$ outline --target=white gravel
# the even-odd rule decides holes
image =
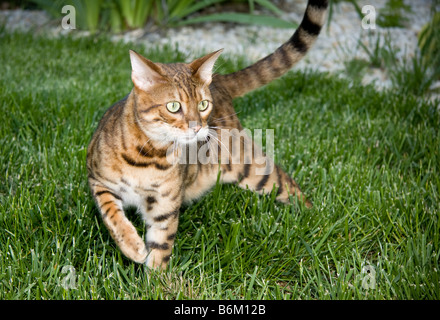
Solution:
[[[369,60],[364,50],[358,46],[359,40],[372,49],[377,38],[389,33],[392,45],[398,52],[399,60],[412,57],[417,49],[417,36],[423,25],[429,21],[432,0],[405,0],[405,3],[411,6],[411,13],[404,15],[409,19],[404,28],[383,28],[376,24],[376,30],[366,30],[362,28],[361,19],[352,4],[347,2],[335,2],[332,20],[329,28],[325,26],[315,45],[303,61],[296,66],[297,69],[314,69],[320,71],[336,72],[342,75],[345,68],[344,62],[354,58],[361,58]],[[250,64],[272,52],[292,35],[293,30],[256,26],[236,25],[217,23],[207,23],[207,24],[168,29],[160,32],[153,32],[143,29],[136,30],[120,35],[111,36],[114,40],[133,41],[142,43],[147,47],[166,45],[176,47],[191,58],[195,58],[203,53],[224,48],[224,55],[237,56],[245,56]],[[7,29],[33,30],[37,32],[42,31],[56,36],[72,32],[81,35],[89,33],[76,30],[63,30],[59,21],[52,21],[45,12],[35,11],[12,10],[14,11],[0,11],[0,21],[5,21]],[[300,23],[306,5],[306,0],[278,0],[284,2],[290,10],[284,14],[284,19]],[[363,83],[374,82],[378,88],[391,87],[391,82],[384,71],[379,69],[373,69],[363,77]],[[364,5],[372,5],[379,16],[387,0],[358,0],[361,9]]]

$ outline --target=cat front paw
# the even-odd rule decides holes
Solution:
[[[146,260],[145,265],[149,268],[158,270],[162,270],[166,269],[167,266],[170,259],[171,255],[164,254],[160,252],[157,252],[157,250],[152,250],[148,256]]]
[[[148,255],[148,252],[146,247],[142,240],[138,241],[140,242],[130,243],[130,245],[119,245],[121,250],[125,256],[137,263],[145,263],[147,259]]]

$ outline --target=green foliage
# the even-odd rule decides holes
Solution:
[[[417,52],[410,58],[401,60],[397,59],[398,54],[400,49],[396,49],[393,45],[389,34],[381,36],[374,33],[368,33],[369,39],[368,43],[373,43],[373,45],[366,45],[360,39],[358,45],[367,55],[370,68],[379,68],[386,72],[390,78],[394,88],[406,94],[410,93],[418,96],[429,93],[431,85],[438,79],[440,72],[439,66],[430,66],[421,54]],[[365,70],[365,65],[359,61],[348,61],[345,65],[349,76],[353,77]]]
[[[180,62],[194,59],[168,48],[159,51],[136,44],[113,43],[100,37],[48,39],[26,34],[10,34],[0,31],[0,136],[0,299],[371,299],[440,299],[440,132],[440,115],[436,105],[411,94],[403,95],[399,91],[378,92],[371,86],[364,87],[328,74],[293,72],[261,89],[234,101],[236,110],[245,128],[271,128],[275,130],[275,161],[295,178],[316,205],[310,210],[294,205],[284,205],[274,201],[275,193],[264,196],[230,185],[216,185],[210,194],[182,210],[179,220],[179,228],[169,268],[164,272],[151,271],[126,259],[116,247],[101,219],[89,191],[85,161],[87,145],[105,109],[131,91],[129,49],[134,49],[154,61]],[[66,265],[76,269],[76,288],[64,289],[61,282],[68,275],[62,271]],[[376,284],[375,289],[365,289],[361,283],[365,276],[364,266],[374,267]],[[218,72],[229,72],[245,65],[221,58]],[[141,233],[145,231],[140,216],[127,212]]]
[[[395,62],[388,65],[389,74],[395,88],[397,88],[405,94],[411,93],[418,96],[428,93],[432,84],[437,80],[440,74],[440,70],[437,66],[437,69],[430,68],[424,61],[422,56],[417,52],[413,57],[408,60],[404,60],[402,64]]]
[[[370,63],[370,67],[377,68],[385,69],[391,60],[395,59],[395,54],[392,48],[391,39],[390,35],[386,34],[382,37],[375,34],[376,33],[368,32],[368,44],[366,44],[359,38],[358,46],[367,54]]]
[[[264,15],[255,15],[254,12],[255,2],[278,16],[283,12],[268,0],[240,0],[237,2],[248,2],[250,10],[250,14],[229,12],[230,13],[223,13],[209,14],[186,19],[181,19],[196,11],[211,5],[211,2],[215,3],[228,2],[224,0],[212,0],[210,1],[200,1],[176,17],[181,21],[176,23],[176,25],[185,25],[206,22],[229,22],[245,24],[261,25],[282,28],[296,28],[297,24],[285,21],[277,17]]]
[[[157,1],[153,1],[131,0],[120,0],[115,2],[117,4],[115,9],[119,8],[121,10],[116,10],[112,11],[112,14],[120,13],[122,20],[125,21],[128,28],[139,28],[145,25],[147,19],[152,11],[154,5],[158,3]]]
[[[110,30],[114,32],[120,32],[128,29],[141,28],[150,22],[160,26],[172,26],[204,22],[221,21],[250,24],[263,25],[282,28],[293,28],[298,25],[285,21],[279,18],[282,13],[275,5],[268,0],[238,0],[241,2],[247,3],[250,11],[250,14],[240,13],[225,13],[205,15],[194,17],[190,17],[195,13],[201,12],[205,9],[217,4],[228,2],[230,0],[205,0],[201,1],[193,0],[151,0],[147,1],[143,0],[58,0],[54,1],[46,0],[31,0],[51,14],[56,17],[60,17],[61,9],[64,5],[70,4],[76,8],[78,28],[88,30],[92,32],[99,30]],[[271,12],[274,16],[262,16],[253,14],[255,3]]]
[[[364,59],[361,59],[356,58],[349,60],[345,60],[344,63],[346,75],[353,80],[357,81],[361,79],[365,73],[367,69],[367,68],[371,66],[370,62]]]
[[[354,7],[361,20],[363,17],[362,11],[356,0],[330,0],[329,5],[327,23],[327,27],[329,30],[332,21],[334,9],[334,6],[336,3],[345,2],[351,3]]]
[[[433,69],[437,79],[440,79],[440,12],[434,12],[431,21],[426,24],[422,29],[419,34],[418,39],[418,43],[423,59],[423,63]]]
[[[88,30],[92,32],[96,32],[100,26],[101,17],[103,5],[106,4],[108,0],[95,0],[91,1],[81,0],[57,0],[53,1],[49,0],[29,0],[32,2],[37,4],[37,5],[45,10],[54,17],[58,18],[62,17],[61,9],[66,5],[71,5],[75,7],[75,11],[76,23],[77,28],[82,29]]]
[[[87,26],[87,29],[93,32],[97,30],[99,25],[101,8],[102,4],[104,0],[85,1],[83,0],[71,0],[72,4],[76,9],[76,15],[78,19],[78,23],[80,27],[83,26]]]
[[[195,13],[212,6],[220,3],[224,2],[224,0],[206,0],[202,1],[186,0],[183,1],[179,0],[171,0],[164,2],[165,4],[159,11],[159,17],[161,17],[157,23],[164,25],[168,24],[172,25],[178,22]]]
[[[378,13],[377,24],[383,27],[403,27],[408,20],[403,14],[411,12],[411,6],[405,4],[403,0],[388,0],[384,8]]]
[[[53,1],[49,0],[28,0],[32,3],[34,3],[51,15],[54,17],[60,17],[61,15],[61,9],[64,4],[63,0],[57,0]]]
[[[403,0],[387,0],[386,4],[384,8],[380,10],[377,9],[376,12],[378,14],[377,21],[377,25],[384,27],[403,27],[408,20],[403,14],[411,12],[411,6],[405,4]],[[358,3],[358,0],[334,0],[330,2],[328,18],[328,28],[329,28],[333,15],[334,8],[333,6],[337,3],[343,2],[347,2],[352,4],[361,21],[363,19],[364,15],[360,6]]]
[[[204,22],[211,22],[216,21],[227,22],[231,22],[245,24],[258,25],[275,27],[280,28],[294,28],[298,26],[293,23],[281,20],[277,18],[270,16],[255,15],[238,13],[219,13],[217,14],[213,14],[187,19],[177,24],[180,25],[185,25]]]
[[[381,35],[371,31],[367,33],[368,41],[364,43],[361,38],[358,43],[358,47],[368,56],[368,61],[356,59],[347,61],[345,63],[346,74],[353,79],[359,79],[367,71],[367,63],[369,68],[379,68],[386,71],[392,82],[394,88],[406,94],[422,95],[429,92],[432,85],[436,80],[440,79],[440,16],[436,9],[439,4],[439,0],[433,2],[433,16],[431,20],[422,30],[419,34],[418,42],[422,53],[416,52],[410,58],[402,60],[397,59],[399,51],[392,44],[391,38],[389,34]],[[379,12],[378,24],[383,27],[390,27],[403,26],[405,20],[403,14],[410,12],[410,6],[406,5],[402,0],[388,0],[384,9]],[[360,9],[355,0],[341,0],[352,3],[359,13]]]

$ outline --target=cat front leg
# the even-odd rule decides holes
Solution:
[[[178,227],[180,202],[171,202],[163,198],[157,198],[149,195],[146,199],[146,206],[143,208],[142,213],[147,227],[146,244],[148,253],[146,261],[147,267],[157,269],[165,269],[167,266],[170,259]]]
[[[130,259],[138,263],[142,263],[146,260],[148,252],[145,243],[138,234],[134,226],[125,216],[122,206],[122,199],[112,191],[104,187],[96,186],[91,188],[100,212],[104,223],[109,231],[110,234],[124,255]]]
[[[148,228],[146,245],[148,250],[148,256],[146,261],[146,265],[151,268],[160,268],[165,269],[171,257],[172,250],[178,227],[178,221],[179,211],[177,210],[170,213],[166,220],[161,222],[155,223]]]

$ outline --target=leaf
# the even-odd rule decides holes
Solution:
[[[216,3],[224,2],[224,0],[205,0],[203,1],[198,1],[190,6],[187,6],[187,8],[182,8],[181,6],[174,8],[174,9],[171,15],[173,17],[181,19],[195,12],[199,11]]]
[[[309,253],[313,260],[315,259],[315,256],[313,251],[309,244],[304,240],[301,237],[300,239],[304,245],[308,253]]]
[[[185,20],[176,24],[179,26],[198,23],[211,22],[217,21],[224,22],[228,22],[244,24],[255,25],[268,26],[278,28],[292,29],[297,28],[297,24],[293,23],[277,18],[269,16],[257,15],[246,14],[238,13],[221,13],[217,14],[212,14],[193,18]]]
[[[278,8],[278,7],[273,4],[268,0],[255,0],[255,2],[256,2],[267,9],[271,11],[275,14],[281,16],[283,13],[283,11]]]
[[[110,22],[111,28],[113,32],[120,32],[122,29],[122,21],[120,13],[116,8],[112,8],[110,12]]]
[[[135,8],[134,13],[135,11],[134,22],[134,27],[138,28],[143,26],[145,24],[148,17],[151,9],[152,7],[153,1],[149,1],[137,0],[139,1],[135,1]]]
[[[129,26],[133,26],[134,24],[134,16],[133,9],[131,6],[131,1],[129,1],[119,0],[119,6],[121,9],[122,15],[123,17],[126,21]]]
[[[87,24],[87,28],[92,32],[96,31],[98,27],[101,9],[102,4],[102,0],[98,0],[96,1],[82,1],[83,4],[85,8],[86,18]]]
[[[255,266],[253,274],[251,276],[250,282],[247,290],[245,299],[250,300],[252,296],[253,288],[255,281],[258,270],[258,266]]]
[[[61,12],[61,8],[66,4],[65,1],[59,0],[54,1],[48,0],[31,0],[29,1],[38,5],[38,6],[42,8],[46,11],[53,17],[58,18],[62,16]]]

